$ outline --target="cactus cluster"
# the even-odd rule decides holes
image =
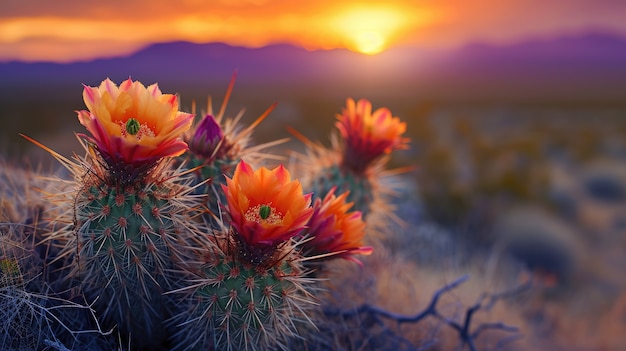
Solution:
[[[227,89],[223,102],[218,112],[214,113],[210,98],[208,103],[206,112],[196,125],[187,132],[183,138],[189,146],[189,150],[177,158],[177,162],[187,169],[193,170],[194,178],[194,183],[197,187],[194,193],[207,195],[205,199],[208,211],[204,217],[215,227],[223,221],[221,208],[220,204],[225,202],[225,198],[221,188],[226,182],[226,177],[232,177],[236,166],[244,158],[250,162],[257,164],[262,163],[269,158],[278,158],[277,156],[263,152],[268,148],[284,142],[288,139],[281,139],[262,144],[252,145],[251,136],[255,129],[271,112],[277,104],[271,106],[250,125],[245,128],[240,127],[240,121],[243,116],[243,110],[235,118],[226,118],[225,113],[236,79],[236,74],[234,74]]]
[[[388,153],[406,146],[405,125],[383,108],[372,113],[369,102],[348,100],[347,108],[338,118],[339,136],[335,135],[331,149],[306,141],[313,161],[294,165],[294,178],[283,164],[266,169],[266,163],[277,158],[263,153],[266,148],[280,144],[284,139],[252,147],[250,137],[256,126],[272,111],[274,105],[247,128],[238,127],[242,114],[225,119],[225,108],[235,82],[233,77],[220,111],[214,116],[210,103],[205,115],[194,123],[192,114],[179,111],[177,95],[163,94],[156,84],[147,87],[131,78],[118,85],[107,79],[98,87],[85,86],[83,96],[87,110],[78,111],[78,120],[90,133],[77,135],[86,153],[69,160],[33,140],[59,160],[70,172],[70,178],[46,177],[39,211],[45,213],[45,229],[30,241],[19,242],[20,253],[7,247],[17,241],[3,233],[0,262],[1,304],[4,300],[4,289],[36,293],[31,305],[52,306],[52,293],[76,308],[54,318],[65,330],[50,327],[46,336],[8,332],[9,328],[40,331],[31,323],[46,323],[19,310],[20,320],[9,326],[2,317],[2,335],[16,335],[19,341],[2,339],[3,347],[19,349],[22,338],[28,345],[47,345],[52,349],[77,349],[188,350],[287,349],[293,339],[305,340],[315,328],[312,316],[320,302],[320,268],[337,257],[361,263],[355,256],[371,254],[373,248],[365,245],[366,215],[385,208],[377,181]],[[35,275],[40,287],[28,287],[22,273],[36,259],[43,272]],[[83,329],[96,334],[90,342],[80,336]],[[15,223],[12,218],[2,218],[3,223]]]
[[[328,148],[321,144],[310,140],[296,130],[292,130],[293,134],[306,144],[308,152],[304,155],[297,155],[299,160],[298,166],[304,186],[320,198],[332,191],[337,194],[348,193],[346,201],[354,204],[354,209],[360,212],[373,233],[386,229],[389,219],[399,220],[393,216],[393,208],[389,200],[394,191],[393,187],[382,182],[390,172],[385,169],[390,153],[395,150],[407,148],[409,139],[402,136],[406,130],[406,123],[402,122],[386,108],[380,108],[372,112],[372,105],[368,100],[362,99],[356,102],[352,99],[347,99],[346,107],[341,114],[337,114],[336,132],[331,135],[331,147]]]

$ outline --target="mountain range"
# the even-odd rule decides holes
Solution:
[[[107,76],[117,82],[129,77],[148,83],[156,82],[178,92],[186,92],[203,88],[224,87],[233,71],[238,71],[238,85],[254,89],[261,95],[275,89],[304,93],[339,94],[348,90],[352,95],[372,93],[405,97],[418,96],[445,99],[474,98],[515,99],[616,100],[626,100],[626,38],[604,33],[594,33],[582,35],[528,41],[506,45],[474,44],[452,50],[430,50],[403,47],[391,49],[372,57],[342,49],[311,51],[289,45],[273,45],[260,48],[246,48],[217,43],[201,44],[186,42],[173,42],[153,44],[129,56],[65,64],[45,62],[32,63],[16,62],[0,63],[0,104],[7,99],[19,99],[19,94],[44,90],[53,95],[70,87],[81,89],[80,84],[95,85]]]

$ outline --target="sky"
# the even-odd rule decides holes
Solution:
[[[393,47],[410,46],[429,49],[453,47],[475,42],[492,43],[507,43],[533,38],[546,38],[597,31],[626,35],[626,0],[464,0],[346,1],[328,0],[306,1],[282,0],[122,0],[95,1],[75,0],[0,0],[0,63],[14,60],[68,62],[126,55],[152,43],[183,40],[200,43],[221,42],[237,46],[256,47],[279,43],[293,44],[310,50],[344,48],[367,54],[376,54]]]

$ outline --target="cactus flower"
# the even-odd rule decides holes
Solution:
[[[244,251],[251,256],[250,260],[258,263],[271,255],[277,247],[302,231],[311,217],[313,210],[310,206],[311,202],[311,194],[303,194],[301,183],[296,180],[292,181],[289,171],[281,165],[272,170],[262,167],[255,171],[243,160],[237,165],[232,179],[226,177],[226,185],[221,185],[227,197],[227,211],[230,217],[232,226],[244,246]]]
[[[189,143],[190,149],[193,153],[208,159],[215,156],[217,149],[225,136],[222,129],[216,120],[212,115],[208,114],[198,125],[194,134]]]
[[[85,138],[94,144],[110,166],[127,165],[137,167],[154,164],[163,157],[180,155],[187,150],[187,144],[179,138],[191,126],[193,115],[178,111],[178,101],[175,95],[162,93],[156,84],[146,87],[138,81],[126,80],[118,86],[107,78],[97,87],[85,86],[83,92],[84,101],[88,110],[77,111],[79,121],[92,134]]]
[[[319,196],[315,201],[313,207],[314,211],[308,226],[307,233],[311,236],[309,240],[303,243],[303,251],[308,256],[324,255],[330,253],[335,255],[326,256],[323,258],[343,258],[361,263],[351,256],[357,254],[368,255],[372,253],[372,248],[367,246],[363,246],[362,240],[365,234],[365,229],[366,225],[362,218],[361,211],[349,211],[354,203],[346,203],[349,192],[345,192],[338,196],[335,195],[336,188],[332,188],[322,200]]]
[[[368,100],[362,99],[357,102],[349,98],[347,102],[347,106],[337,118],[336,126],[345,141],[344,163],[357,171],[362,171],[373,161],[383,155],[387,154],[396,149],[406,149],[409,138],[400,137],[406,130],[406,123],[400,121],[398,117],[393,117],[389,109],[381,107],[372,113],[372,105]]]

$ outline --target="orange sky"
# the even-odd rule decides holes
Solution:
[[[111,0],[102,2],[78,0],[41,0],[13,1],[3,0],[0,16],[0,61],[20,60],[31,61],[49,60],[62,62],[128,54],[150,43],[179,40],[198,42],[219,42],[254,47],[275,43],[291,43],[311,49],[348,48],[355,51],[374,54],[393,46],[449,47],[469,42],[504,42],[533,37],[548,37],[565,33],[573,34],[591,30],[605,30],[626,35],[626,0],[451,0],[361,1],[320,0],[316,1],[272,0],[180,0],[176,1],[146,0]]]

